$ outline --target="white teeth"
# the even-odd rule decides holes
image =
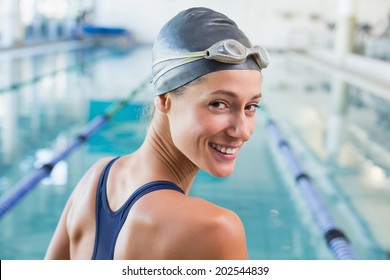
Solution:
[[[221,152],[222,153],[233,155],[237,152],[238,148],[230,148],[224,147],[213,143],[212,142],[211,147]]]

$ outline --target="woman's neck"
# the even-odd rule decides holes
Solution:
[[[169,128],[167,122],[155,120],[150,125],[147,135],[143,144],[137,152],[139,156],[146,160],[157,174],[163,178],[161,179],[172,181],[177,184],[188,194],[189,191],[195,176],[200,169],[190,161],[184,154],[179,151],[173,143],[172,138],[169,132]]]

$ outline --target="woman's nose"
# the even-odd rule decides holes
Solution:
[[[251,124],[250,122],[253,121],[245,115],[245,112],[232,116],[231,124],[227,131],[227,134],[232,137],[241,139],[243,142],[248,141],[252,133]]]

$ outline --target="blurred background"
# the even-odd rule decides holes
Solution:
[[[100,157],[130,153],[142,143],[148,123],[144,110],[153,98],[153,89],[150,85],[152,43],[162,25],[180,11],[191,7],[204,6],[221,12],[233,19],[252,41],[267,48],[271,56],[271,65],[264,70],[263,101],[264,110],[257,113],[257,130],[240,155],[234,174],[227,178],[215,178],[201,171],[196,179],[190,195],[202,197],[238,213],[246,229],[250,259],[339,259],[337,252],[326,240],[328,228],[339,228],[347,237],[352,251],[357,259],[390,259],[390,42],[390,0],[276,0],[207,1],[153,0],[146,1],[104,0],[0,0],[0,259],[42,259],[67,199],[84,172]],[[294,160],[284,157],[269,127],[270,118],[277,125],[284,140],[292,150]],[[311,196],[301,188],[297,169],[310,178]],[[320,217],[329,217],[325,226]]]

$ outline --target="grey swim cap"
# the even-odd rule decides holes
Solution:
[[[248,48],[252,47],[251,43],[244,33],[237,27],[236,23],[223,14],[217,12],[207,8],[192,8],[181,12],[174,17],[163,26],[155,41],[153,48],[153,67],[152,71],[154,78],[153,82],[156,90],[156,95],[160,95],[176,89],[206,74],[217,71],[238,69],[245,70],[256,70],[261,71],[261,68],[251,55],[246,58],[244,62],[236,64],[225,63],[208,59],[199,59],[173,68],[166,72],[161,70],[180,59],[172,59],[155,64],[155,62],[175,54],[180,54],[192,52],[204,51],[217,42],[228,39],[232,39],[237,41]]]

